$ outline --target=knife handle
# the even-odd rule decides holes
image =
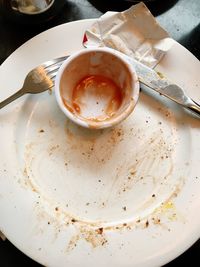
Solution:
[[[200,105],[198,103],[191,99],[187,105],[185,107],[195,114],[196,115],[200,117]]]

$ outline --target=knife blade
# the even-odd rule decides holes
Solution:
[[[179,86],[175,84],[169,80],[159,73],[145,65],[134,59],[127,56],[126,57],[128,62],[134,66],[138,77],[140,82],[160,94],[166,97],[187,109],[192,112],[200,118],[200,105],[186,94],[184,90]]]

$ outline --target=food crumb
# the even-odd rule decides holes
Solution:
[[[162,79],[164,78],[164,76],[161,72],[157,71],[158,76]]]
[[[158,218],[152,218],[153,223],[156,224],[160,224],[161,220]]]
[[[125,211],[127,210],[125,205],[122,209]]]
[[[149,221],[147,220],[145,224],[146,229],[149,225]]]
[[[121,132],[119,130],[117,133],[118,136],[121,136]]]
[[[56,206],[55,211],[58,211],[60,209],[57,207]]]
[[[42,129],[38,131],[41,133],[43,133],[45,131]]]
[[[50,225],[50,222],[48,222],[48,225]]]
[[[155,197],[155,194],[152,194],[152,197]]]
[[[105,240],[102,242],[102,246],[108,242],[109,241]]]
[[[101,235],[103,232],[103,227],[97,229],[97,233]]]

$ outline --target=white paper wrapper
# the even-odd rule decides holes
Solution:
[[[127,10],[123,12],[107,12],[96,21],[85,33],[83,43],[85,47],[99,47],[106,46],[117,50],[124,53],[129,56],[134,58],[150,67],[155,67],[164,55],[171,47],[173,43],[167,32],[159,25],[143,2],[133,6]]]

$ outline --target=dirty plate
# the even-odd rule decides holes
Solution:
[[[111,129],[93,131],[79,127],[67,120],[56,104],[54,92],[45,92],[39,95],[24,96],[0,111],[0,142],[1,146],[0,163],[0,229],[10,241],[27,255],[46,266],[94,266],[94,262],[98,266],[161,266],[176,257],[194,243],[200,237],[200,170],[199,166],[200,150],[200,121],[188,115],[183,109],[161,96],[149,94],[145,89],[145,93],[141,92],[140,98],[134,112],[122,123]],[[47,31],[30,40],[11,55],[0,68],[0,78],[1,84],[0,101],[20,88],[24,78],[30,69],[47,60],[60,56],[70,54],[82,48],[81,44],[84,30],[92,24],[95,20],[85,20],[62,25]],[[200,90],[199,61],[182,46],[174,41],[174,46],[156,69],[185,88],[190,96],[200,102]]]

